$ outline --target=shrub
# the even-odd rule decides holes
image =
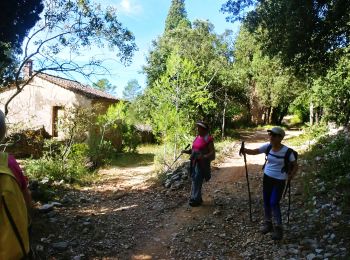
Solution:
[[[51,136],[45,131],[44,127],[36,130],[32,129],[23,130],[16,132],[14,132],[8,136],[4,139],[4,143],[7,143],[6,151],[16,156],[16,158],[27,158],[31,156],[35,158],[39,158],[42,154],[44,147],[44,142]]]
[[[95,167],[99,167],[104,165],[109,164],[115,153],[111,142],[109,141],[101,141],[103,142],[98,144],[92,145],[90,145],[89,155],[94,164]]]
[[[309,167],[309,170],[313,169],[315,174],[309,174],[304,176],[304,187],[307,194],[311,197],[318,193],[331,194],[342,194],[340,200],[343,205],[349,205],[350,197],[350,193],[348,188],[350,185],[350,175],[349,171],[350,167],[350,150],[349,135],[346,133],[340,133],[335,136],[325,136],[321,137],[308,154],[309,162],[313,167]],[[313,187],[314,182],[321,183],[324,188],[320,190],[318,186]]]
[[[26,161],[25,166],[26,171],[28,175],[32,178],[41,180],[46,178],[50,181],[63,180],[70,183],[75,181],[79,181],[86,175],[90,173],[90,172],[87,166],[88,161],[87,146],[86,144],[75,144],[71,146],[71,151],[67,153],[66,146],[58,142],[50,140],[45,143],[45,150],[42,157],[38,159],[31,159]]]
[[[123,127],[122,135],[123,139],[123,146],[122,148],[128,152],[136,152],[138,146],[141,142],[141,137],[139,132],[137,131],[135,126],[130,124],[124,124]]]

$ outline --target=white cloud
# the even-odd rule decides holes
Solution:
[[[131,0],[122,0],[118,5],[118,10],[126,14],[127,15],[133,15],[138,14],[142,12],[142,6],[135,1]]]

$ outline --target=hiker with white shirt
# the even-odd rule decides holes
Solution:
[[[265,217],[264,224],[261,229],[262,234],[266,234],[272,231],[272,236],[270,237],[274,240],[281,240],[283,237],[282,216],[281,215],[280,202],[286,185],[286,181],[290,181],[294,177],[297,170],[297,153],[290,148],[281,143],[285,135],[285,133],[283,129],[279,127],[274,127],[267,131],[269,135],[269,143],[263,145],[256,149],[250,149],[244,148],[242,152],[249,155],[255,155],[265,153],[266,155],[266,161],[263,170],[264,174],[263,179],[263,191],[264,209]]]

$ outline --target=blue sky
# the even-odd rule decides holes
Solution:
[[[139,49],[134,55],[132,63],[126,67],[115,60],[105,63],[105,66],[110,70],[110,74],[89,79],[95,83],[98,79],[107,78],[112,84],[117,86],[116,95],[122,98],[122,92],[128,81],[133,79],[137,79],[143,89],[145,86],[145,75],[141,73],[142,64],[145,64],[145,59],[150,49],[152,41],[162,34],[164,30],[165,22],[171,2],[171,0],[95,0],[103,6],[111,5],[117,8],[120,22],[127,28],[134,33],[136,39],[136,43]],[[238,31],[237,26],[225,21],[225,14],[220,12],[221,5],[227,1],[223,1],[207,0],[187,0],[185,3],[188,17],[190,21],[197,19],[208,20],[214,24],[216,33],[222,33],[227,29]],[[106,57],[112,57],[114,54],[106,50],[97,49],[93,47],[86,56],[78,57],[80,62],[87,60],[90,55],[102,55]],[[75,79],[84,83],[91,84],[91,82],[87,82],[84,78],[74,74]]]

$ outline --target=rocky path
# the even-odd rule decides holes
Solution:
[[[268,235],[262,236],[258,231],[262,217],[261,182],[261,166],[264,161],[264,156],[247,156],[252,195],[253,223],[249,219],[248,197],[243,159],[237,155],[240,144],[232,144],[231,151],[224,161],[215,167],[210,182],[204,184],[204,203],[201,207],[191,208],[187,204],[190,187],[189,180],[176,189],[167,189],[152,182],[152,171],[151,167],[128,169],[111,169],[103,171],[104,181],[97,185],[77,190],[66,190],[60,201],[62,205],[49,212],[43,213],[35,210],[33,229],[34,233],[33,244],[37,253],[37,259],[209,259],[320,259],[343,255],[347,252],[343,241],[337,241],[332,230],[341,224],[337,219],[337,215],[330,219],[329,229],[323,233],[318,232],[314,219],[318,216],[312,212],[305,212],[299,185],[294,185],[292,191],[294,200],[292,206],[291,225],[285,225],[285,239],[279,243],[273,243]],[[248,133],[243,137],[250,141],[245,145],[250,148],[258,147],[267,137],[266,132],[257,132],[253,135]],[[321,209],[324,214],[329,210],[333,210],[334,204]],[[288,132],[289,136],[298,132]],[[286,210],[285,205],[282,210]]]

